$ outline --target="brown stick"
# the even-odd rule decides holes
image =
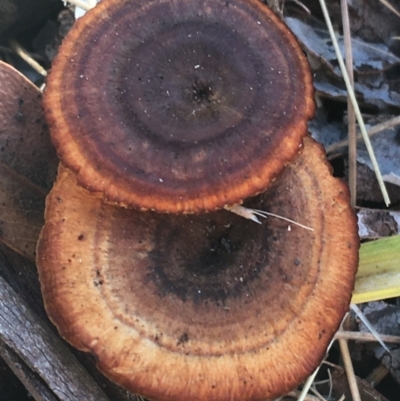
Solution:
[[[3,345],[1,353],[12,362],[19,358],[25,366],[23,370],[14,367],[14,371],[19,370],[18,376],[28,389],[34,390],[36,401],[51,401],[55,399],[63,401],[110,401],[107,397],[87,372],[78,362],[62,343],[60,339],[47,327],[45,323],[34,314],[25,302],[0,275],[0,346]],[[31,375],[39,376],[46,386],[38,386],[34,387]],[[25,373],[30,370],[30,374]]]

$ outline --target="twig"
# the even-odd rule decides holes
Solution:
[[[385,377],[390,373],[390,370],[386,366],[381,363],[376,367],[372,371],[365,379],[372,387],[375,387],[380,384]]]
[[[390,201],[379,167],[370,141],[367,133],[359,107],[348,75],[346,69],[335,34],[326,5],[325,0],[319,0],[324,17],[330,34],[337,58],[349,96],[353,106],[359,126],[365,142],[367,150],[383,196],[386,206],[389,206]]]
[[[375,335],[371,333],[365,332],[338,331],[335,336],[335,339],[339,339],[341,338],[349,340],[353,340],[369,342],[379,342]],[[386,343],[395,343],[399,344],[400,342],[400,336],[388,335],[380,334],[380,339]]]
[[[41,379],[42,383],[57,400],[64,401],[110,401],[100,387],[66,347],[46,322],[42,321],[33,311],[30,306],[7,282],[4,278],[0,276],[0,343],[6,345],[26,366],[28,370]],[[1,259],[0,261],[1,269],[6,268]]]
[[[361,401],[361,398],[356,379],[352,363],[350,356],[347,340],[342,338],[338,340],[341,352],[348,381],[353,401]]]
[[[400,124],[400,116],[399,116],[392,118],[382,123],[376,125],[368,129],[367,132],[370,138],[379,133],[387,129],[390,129]],[[328,153],[332,153],[343,147],[347,146],[348,145],[348,141],[347,139],[342,141],[334,143],[326,148],[326,152]],[[358,131],[357,134],[357,140],[358,140],[362,139],[362,135],[360,131]]]
[[[349,186],[351,198],[351,205],[354,209],[356,205],[357,189],[357,154],[356,123],[354,109],[348,96],[347,104],[348,112],[348,129],[349,151],[348,159],[349,161]],[[345,52],[347,70],[352,88],[354,88],[353,61],[351,39],[350,25],[348,11],[347,0],[341,0],[341,6]]]
[[[10,40],[10,46],[16,54],[17,54],[25,61],[36,71],[41,75],[45,77],[47,74],[46,70],[36,61],[32,58],[30,54],[18,43],[14,40]]]

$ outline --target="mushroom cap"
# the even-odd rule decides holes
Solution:
[[[76,183],[76,176],[63,167],[47,201],[46,220],[38,247],[38,266],[46,309],[62,336],[80,350],[89,351],[96,355],[99,368],[111,379],[130,390],[155,400],[260,400],[273,399],[291,390],[311,374],[321,361],[332,338],[348,308],[358,261],[358,236],[355,216],[349,205],[349,195],[345,184],[331,175],[320,146],[310,139],[306,139],[304,151],[285,170],[270,190],[248,201],[247,205],[282,215],[313,227],[312,232],[271,217],[260,226],[226,211],[197,215],[169,215],[125,209],[104,203],[99,195],[90,194]]]
[[[283,22],[258,0],[215,1],[159,0],[104,0],[76,23],[63,43],[52,68],[44,98],[44,109],[58,153],[64,164],[78,174],[78,183],[90,190],[102,192],[106,201],[128,207],[178,213],[193,213],[216,210],[263,191],[297,153],[307,130],[307,122],[314,114],[313,86],[307,60],[295,38]]]

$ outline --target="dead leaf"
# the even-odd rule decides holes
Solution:
[[[394,129],[387,129],[375,135],[371,138],[371,142],[384,179],[387,182],[400,186],[400,137],[398,131]],[[364,143],[360,142],[357,145],[357,160],[362,163],[368,165],[372,170],[372,166],[366,149]]]
[[[52,186],[57,170],[58,159],[50,140],[48,129],[41,108],[41,92],[19,72],[7,64],[0,61],[0,80],[2,84],[0,88],[0,240],[15,250],[31,259],[35,258],[36,241],[43,223],[43,218],[45,197]]]
[[[361,239],[375,239],[400,234],[400,212],[394,211],[362,208],[357,212],[358,218],[359,234]]]
[[[359,101],[365,105],[377,107],[381,109],[385,109],[391,106],[400,107],[400,93],[398,89],[398,79],[390,80],[386,77],[385,72],[392,68],[400,65],[400,59],[385,44],[368,42],[352,34],[352,45],[355,80],[355,92]],[[285,21],[300,41],[309,56],[314,72],[314,86],[319,93],[327,97],[342,101],[348,99],[330,36],[324,24],[311,17],[303,21],[296,18],[286,17]],[[337,34],[342,53],[344,54],[343,36]]]

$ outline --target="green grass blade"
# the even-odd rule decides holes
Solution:
[[[400,296],[400,235],[389,237],[362,244],[360,250],[360,256],[359,269],[356,278],[355,290],[353,291],[352,303],[358,303],[374,301],[394,297]]]

